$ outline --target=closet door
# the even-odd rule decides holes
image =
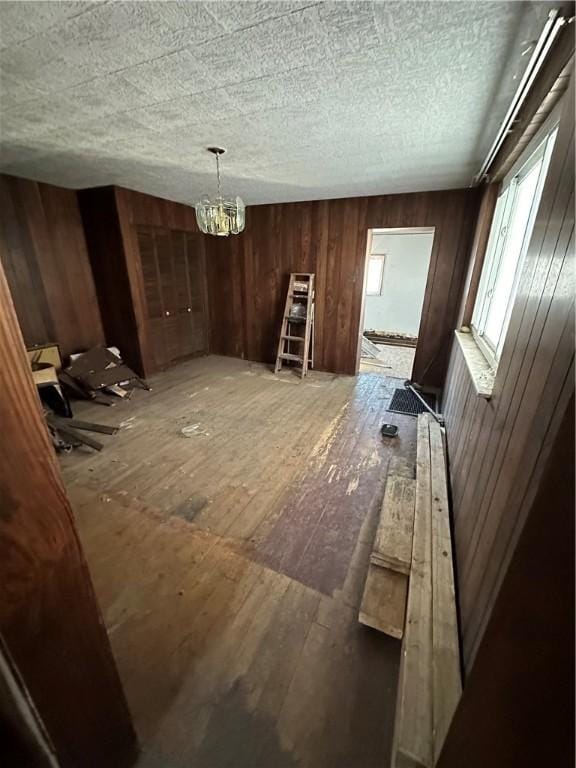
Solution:
[[[163,309],[163,321],[165,349],[164,354],[164,365],[180,357],[179,328],[176,295],[176,289],[172,245],[172,234],[170,230],[156,229],[154,234],[158,269],[160,291]]]
[[[154,227],[140,227],[137,232],[143,273],[152,347],[156,366],[162,368],[179,359],[208,352],[208,329],[203,236],[185,232]]]
[[[192,307],[187,253],[187,233],[178,231],[172,231],[172,248],[174,263],[176,309],[178,322],[179,344],[179,357],[185,357],[195,353]]]
[[[147,308],[149,329],[153,354],[156,363],[160,368],[169,362],[166,355],[166,344],[164,336],[164,308],[160,288],[160,277],[158,269],[154,231],[149,229],[139,228],[137,234],[142,267]]]
[[[191,343],[195,354],[208,354],[208,322],[207,299],[204,240],[202,235],[186,233],[188,279],[189,281],[190,311],[192,334]]]

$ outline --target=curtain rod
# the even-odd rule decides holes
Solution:
[[[474,177],[470,186],[476,186],[487,177],[488,172],[505,139],[512,130],[517,114],[524,103],[537,76],[540,71],[549,52],[560,30],[568,20],[565,16],[561,15],[558,9],[554,9],[549,12],[547,21],[538,39],[531,57],[510,105],[497,133],[494,141],[479,171]]]

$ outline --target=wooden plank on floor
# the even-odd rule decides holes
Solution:
[[[68,424],[71,427],[76,429],[112,435],[116,434],[119,430],[119,426],[108,425],[84,421],[73,418],[67,418],[64,424]]]
[[[398,690],[392,758],[392,768],[428,768],[432,763],[432,641],[431,542],[431,481],[429,427],[430,418],[428,414],[421,414],[418,418],[417,459],[414,535],[405,631],[403,642]]]
[[[381,511],[380,518],[371,559],[371,563],[408,575],[410,572],[414,518],[415,492],[416,480],[404,477],[388,476]]]
[[[396,638],[401,639],[403,635],[406,609],[406,600],[408,588],[408,579],[406,575],[390,569],[370,564],[359,614],[359,622]]]
[[[432,633],[433,720],[434,761],[438,758],[462,691],[460,669],[459,645],[449,512],[444,436],[440,427],[434,420],[429,424],[431,465],[432,531],[432,582],[433,604]]]

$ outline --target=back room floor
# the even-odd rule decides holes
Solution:
[[[87,403],[75,403],[76,417],[121,426],[99,455],[82,448],[62,457],[63,472],[108,632],[143,751],[137,768],[382,768],[389,765],[400,643],[358,624],[357,615],[390,458],[394,454],[410,468],[415,459],[416,421],[385,410],[398,381],[372,372],[353,377],[313,373],[304,382],[289,371],[275,377],[264,365],[214,356],[183,363],[150,379],[152,392],[137,391],[132,400],[110,408]],[[378,430],[384,420],[398,424],[399,436],[385,443]]]

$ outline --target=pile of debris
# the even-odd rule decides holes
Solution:
[[[366,329],[363,333],[364,337],[377,344],[384,344],[393,346],[410,347],[416,347],[418,339],[418,337],[413,335],[386,331],[381,331],[370,329]]]
[[[58,377],[61,384],[75,396],[106,405],[113,405],[116,398],[130,397],[135,388],[150,389],[146,382],[135,374],[123,361],[117,348],[95,347],[86,352],[71,356],[71,364],[59,373]]]
[[[28,353],[33,377],[43,404],[46,421],[52,442],[56,450],[68,452],[78,445],[86,445],[99,452],[104,445],[84,432],[93,432],[114,435],[119,427],[74,419],[69,396],[88,400],[110,406],[119,398],[129,398],[135,388],[150,389],[145,381],[136,375],[123,361],[117,348],[95,347],[86,352],[72,355],[70,365],[63,369],[59,348],[54,343],[29,349]]]
[[[371,341],[365,336],[362,336],[361,345],[361,356],[364,358],[378,359],[381,351],[378,346]]]

